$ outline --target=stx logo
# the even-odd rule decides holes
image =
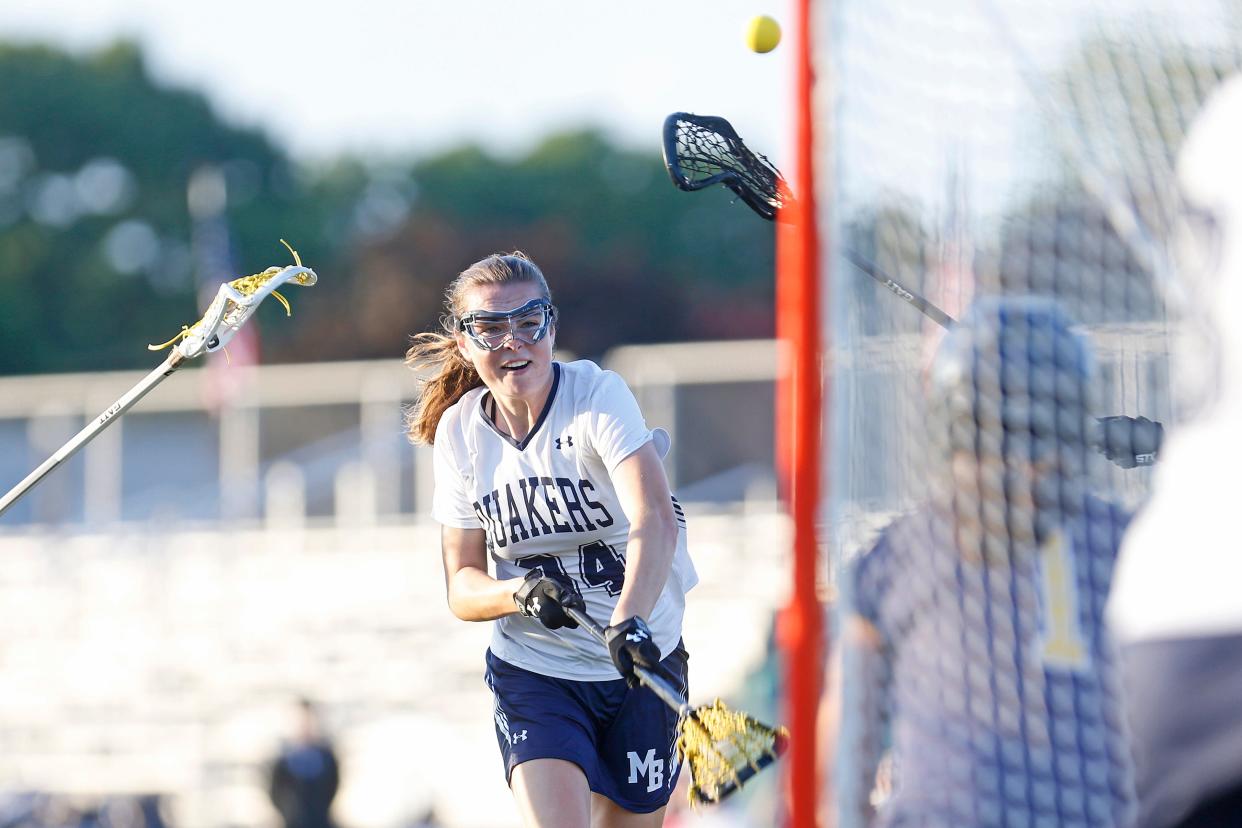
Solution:
[[[563,438],[559,437],[555,438],[555,448],[559,450],[573,446],[573,440],[572,436],[567,436]]]
[[[885,281],[885,286],[890,289],[893,293],[908,301],[912,301],[916,298],[914,295],[895,282],[890,279]]]
[[[647,777],[647,792],[654,792],[664,785],[664,759],[655,759],[655,748],[647,750],[645,757],[640,758],[637,752],[631,751],[627,752],[630,771],[628,780],[629,784],[636,784],[640,775]]]

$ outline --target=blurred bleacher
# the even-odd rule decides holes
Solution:
[[[291,700],[301,694],[317,700],[342,752],[345,779],[336,810],[345,828],[399,828],[431,806],[446,826],[511,826],[517,818],[501,774],[481,665],[491,627],[454,620],[444,602],[437,526],[426,516],[431,489],[430,449],[410,446],[403,435],[402,410],[415,393],[415,377],[397,361],[230,368],[220,358],[178,372],[0,518],[0,820],[8,803],[46,791],[95,803],[126,795],[159,796],[173,826],[276,825],[264,791],[263,765],[276,747]],[[775,344],[769,340],[620,347],[602,361],[629,381],[651,425],[667,427],[675,439],[665,466],[690,519],[690,546],[703,581],[690,597],[686,624],[694,700],[741,699],[756,714],[755,688],[772,684],[772,620],[788,588],[787,525],[776,501],[773,474]],[[831,357],[840,370],[866,370],[868,395],[851,402],[852,417],[836,426],[875,446],[866,466],[847,470],[857,498],[834,516],[828,542],[860,547],[899,503],[872,496],[900,452],[883,453],[873,434],[896,429],[904,377],[919,370],[922,341],[872,338]],[[138,380],[143,372],[0,378],[0,487],[8,488]],[[1108,412],[1172,416],[1134,389],[1168,382],[1163,374],[1148,378],[1164,349],[1159,332],[1138,326],[1093,329],[1104,371],[1102,394]],[[1141,498],[1151,471],[1108,468],[1116,492]],[[770,810],[748,824],[771,825]]]
[[[402,826],[432,805],[446,826],[505,826],[517,823],[496,750],[481,662],[491,625],[457,622],[445,606],[437,526],[425,515],[430,492],[429,449],[409,447],[402,433],[401,408],[414,394],[414,376],[396,361],[240,368],[231,378],[217,365],[178,372],[0,519],[0,793],[48,792],[97,801],[128,794],[158,795],[173,826],[276,825],[264,788],[263,767],[283,733],[290,701],[300,694],[317,700],[341,752],[345,779],[336,811],[346,828]],[[663,425],[675,436],[667,467],[690,518],[690,546],[703,581],[690,597],[686,628],[695,700],[740,694],[747,673],[768,658],[772,615],[787,590],[785,522],[776,507],[772,477],[773,343],[731,343],[620,348],[603,361],[630,381],[651,425]],[[0,486],[9,487],[135,382],[142,373],[0,378]],[[211,406],[224,375],[233,389],[228,405]]]

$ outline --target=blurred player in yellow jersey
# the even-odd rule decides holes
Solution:
[[[1092,444],[1095,375],[1091,351],[1053,301],[1028,297],[979,300],[948,333],[932,363],[927,402],[927,497],[920,507],[886,527],[873,547],[853,561],[842,579],[841,640],[825,717],[837,759],[831,778],[841,825],[924,826],[940,828],[983,826],[1128,826],[1136,811],[1115,654],[1103,620],[1115,559],[1128,515],[1087,492],[1087,466],[1097,454]],[[883,802],[870,800],[877,775],[889,789]]]

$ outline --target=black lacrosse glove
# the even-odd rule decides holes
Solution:
[[[537,618],[547,629],[578,628],[579,624],[564,612],[564,608],[571,607],[584,610],[585,606],[581,595],[572,581],[560,576],[548,576],[538,569],[533,569],[527,572],[524,582],[514,594],[514,600],[522,616]]]
[[[1142,465],[1152,465],[1156,460],[1163,438],[1163,424],[1144,417],[1133,417],[1119,415],[1098,418],[1096,448],[1108,459],[1123,469],[1129,469]]]
[[[629,687],[637,687],[640,683],[634,669],[635,665],[654,671],[659,667],[660,652],[644,619],[638,616],[634,616],[618,624],[605,628],[605,640],[614,664],[625,679]]]

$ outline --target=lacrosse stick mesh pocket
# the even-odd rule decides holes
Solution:
[[[720,118],[680,114],[670,119],[670,127],[673,131],[670,163],[676,167],[679,187],[697,189],[716,183],[723,183],[757,209],[763,209],[765,217],[772,217],[777,209],[785,205],[786,195],[779,173],[767,158],[750,150],[727,122]]]
[[[743,712],[732,710],[718,699],[710,705],[703,705],[693,710],[683,718],[676,747],[679,760],[688,765],[692,776],[689,792],[691,804],[716,802],[741,785],[744,781],[777,758],[783,752],[789,733],[785,728],[771,728]]]

